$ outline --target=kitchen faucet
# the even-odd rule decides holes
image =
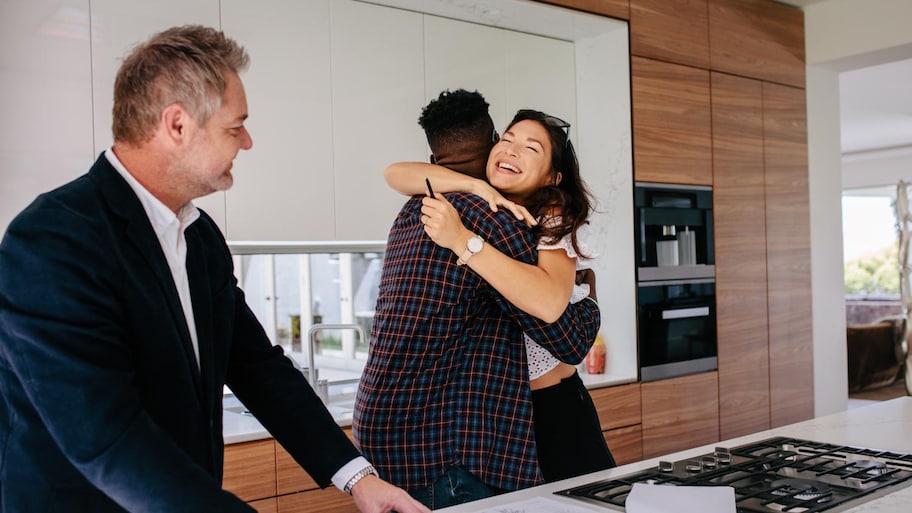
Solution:
[[[315,354],[314,346],[316,333],[320,331],[329,330],[355,330],[362,342],[367,340],[363,329],[359,324],[342,324],[320,323],[311,326],[308,331],[307,342],[308,366],[308,376],[311,386],[316,386],[318,377],[318,372],[314,360]]]

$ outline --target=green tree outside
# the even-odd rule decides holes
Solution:
[[[899,294],[898,244],[894,243],[878,251],[872,252],[847,262],[844,269],[845,279],[845,294]]]

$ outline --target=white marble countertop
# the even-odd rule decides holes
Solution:
[[[230,395],[224,398],[223,425],[223,436],[225,445],[229,444],[271,438],[271,436],[253,416],[243,413],[245,409],[237,399]],[[628,376],[623,376],[608,374],[588,374],[584,372],[579,374],[587,388],[591,389],[636,382],[636,375]],[[328,408],[339,425],[344,427],[351,425],[351,411],[352,399],[347,399],[339,403],[329,403]]]
[[[579,477],[437,511],[448,513],[479,513],[513,511],[509,506],[514,503],[537,497],[547,497],[578,509],[605,513],[613,510],[574,499],[556,496],[552,492],[606,478],[619,476],[656,466],[659,460],[675,461],[711,452],[717,446],[732,447],[775,436],[787,436],[815,441],[856,446],[907,453],[912,453],[912,397],[903,397],[878,403],[742,437],[724,441]],[[909,513],[912,508],[912,482],[908,485],[886,495],[869,501],[841,512],[862,513]]]

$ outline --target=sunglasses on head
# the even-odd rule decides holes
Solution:
[[[571,124],[555,116],[548,115],[534,110],[520,110],[517,115],[523,115],[528,116],[528,119],[538,120],[548,126],[561,129],[565,135],[565,146],[569,143],[570,139],[569,139]]]

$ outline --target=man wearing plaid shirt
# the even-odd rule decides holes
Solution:
[[[571,304],[560,319],[550,325],[518,310],[465,265],[459,265],[450,250],[436,245],[425,233],[421,218],[421,196],[412,197],[403,207],[390,230],[371,337],[370,354],[360,382],[352,430],[362,452],[377,468],[382,477],[405,490],[434,509],[543,483],[537,460],[523,331],[564,362],[577,363],[583,359],[600,326],[599,306],[592,300]],[[465,226],[495,248],[522,262],[535,263],[538,255],[531,231],[504,208],[494,213],[483,199],[467,193],[447,193],[447,197],[461,217]]]

